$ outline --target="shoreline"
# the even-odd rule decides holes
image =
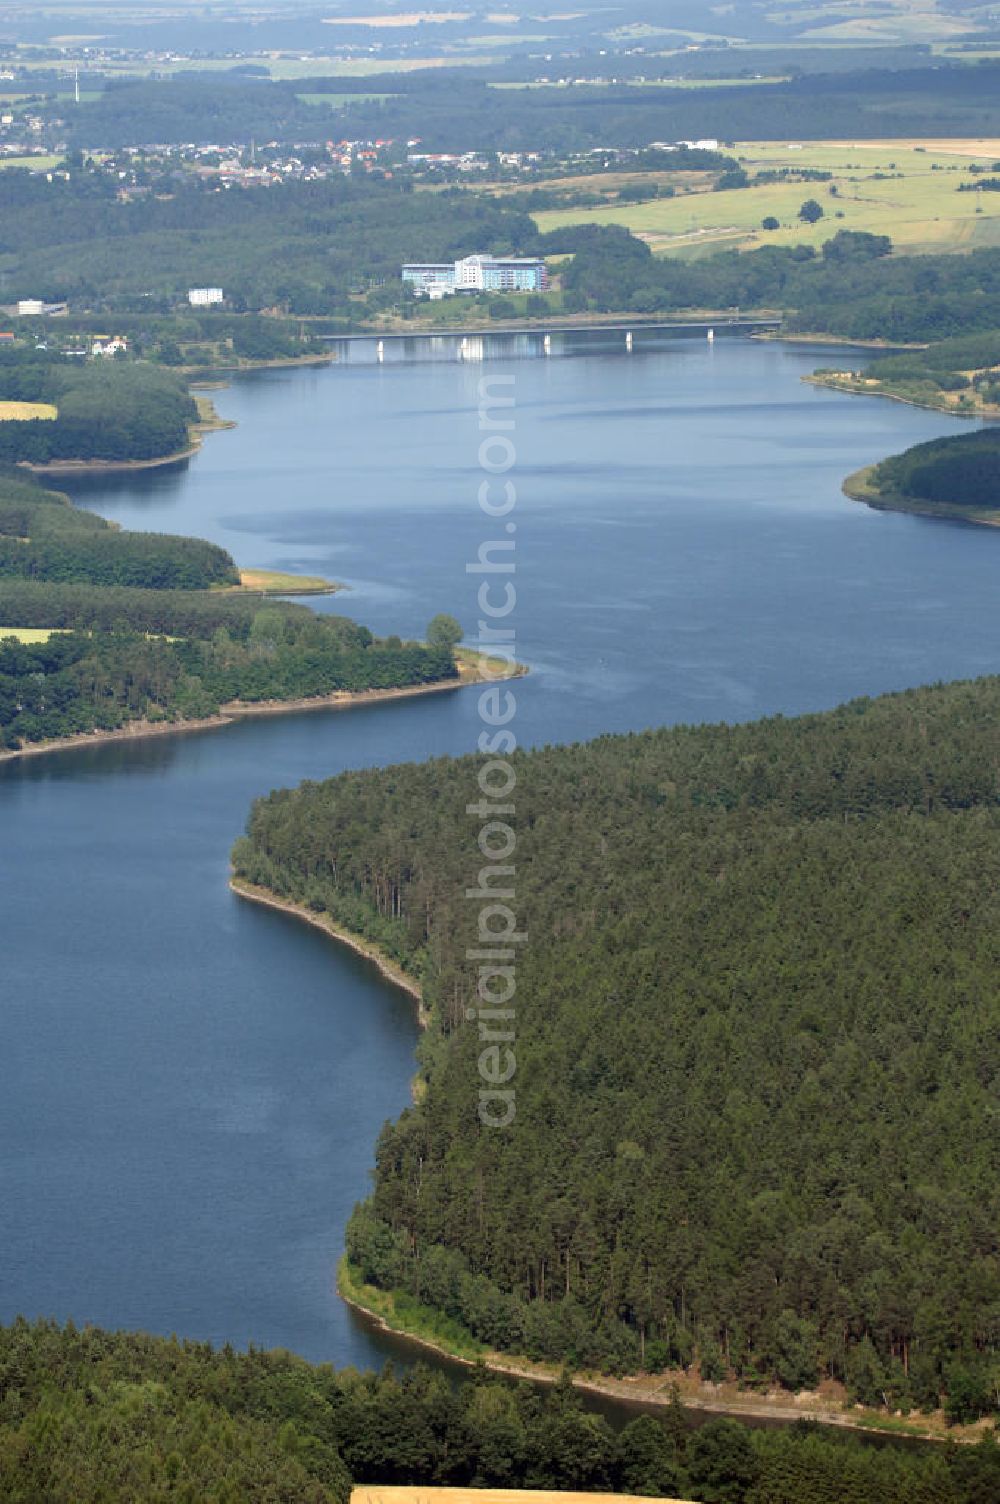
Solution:
[[[773,340],[822,347],[852,347],[884,351],[896,350],[901,351],[923,350],[928,348],[928,342],[911,343],[868,338],[857,338],[820,332],[799,332],[779,330],[775,332],[765,332],[751,337],[761,340]]]
[[[249,568],[239,568],[240,582],[237,586],[222,586],[219,593],[236,594],[258,594],[262,596],[275,598],[317,596],[331,596],[349,589],[343,583],[314,576],[298,576],[280,571]]]
[[[814,386],[852,396],[883,398],[901,403],[919,410],[936,412],[946,416],[967,420],[994,421],[1000,417],[1000,405],[985,405],[979,409],[971,411],[931,401],[923,401],[917,398],[885,389],[863,388],[844,379],[812,373],[801,377],[801,381]]]
[[[336,362],[336,355],[317,352],[288,357],[277,357],[267,360],[226,363],[211,367],[197,366],[185,366],[180,368],[183,373],[193,378],[191,383],[192,389],[211,390],[223,389],[230,384],[227,380],[213,381],[215,375],[225,378],[245,372],[330,365]]]
[[[342,709],[448,691],[456,691],[476,685],[506,682],[527,675],[527,667],[517,663],[512,671],[499,675],[485,673],[475,654],[459,649],[457,677],[416,684],[358,691],[333,691],[329,695],[255,702],[230,701],[222,705],[216,715],[185,720],[165,721],[133,720],[114,730],[95,730],[0,751],[0,764],[18,759],[119,741],[135,740],[164,735],[182,735],[225,728],[241,720],[259,716]]]
[[[767,1420],[785,1426],[803,1420],[847,1430],[911,1441],[974,1444],[985,1434],[983,1428],[959,1427],[936,1430],[878,1412],[818,1406],[811,1391],[804,1403],[796,1403],[795,1396],[781,1392],[768,1393],[767,1397],[752,1396],[746,1400],[719,1392],[722,1388],[691,1379],[681,1370],[662,1374],[619,1378],[596,1374],[571,1375],[573,1387],[585,1393],[625,1404],[663,1409],[671,1407],[675,1391],[684,1409],[748,1420]],[[443,1342],[395,1324],[385,1313],[366,1305],[345,1255],[337,1266],[336,1291],[347,1306],[378,1330],[396,1336],[467,1370],[481,1366],[502,1376],[550,1386],[560,1381],[561,1369],[485,1348],[476,1358],[451,1351]],[[391,1292],[377,1292],[391,1301]]]
[[[437,692],[461,689],[487,680],[461,677],[416,685],[361,691],[335,691],[331,695],[286,701],[226,702],[215,716],[172,721],[135,720],[113,730],[96,730],[0,751],[0,764],[14,760],[120,741],[136,740],[165,735],[182,735],[225,728],[241,720],[259,716],[319,710],[349,709],[361,705]]]
[[[291,899],[285,899],[272,891],[231,873],[228,886],[235,895],[248,901],[289,915],[319,930],[338,943],[342,944],[373,964],[384,979],[406,993],[413,1000],[419,1027],[426,1030],[429,1016],[424,1006],[421,983],[389,956],[377,942],[369,940],[343,926],[326,911],[316,912]]]

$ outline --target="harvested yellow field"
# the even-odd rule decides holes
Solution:
[[[32,644],[46,642],[54,635],[66,635],[69,629],[44,629],[0,626],[0,641],[6,638],[16,638],[21,644]]]
[[[56,407],[50,404],[10,401],[0,401],[0,421],[55,420],[59,414]]]
[[[350,1504],[636,1504],[636,1496],[621,1494],[485,1488],[407,1487],[369,1485],[356,1487],[352,1492]],[[654,1504],[690,1504],[690,1501],[660,1497]]]

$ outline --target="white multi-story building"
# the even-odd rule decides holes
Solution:
[[[450,263],[415,263],[403,265],[402,280],[411,285],[417,294],[435,297],[460,293],[493,292],[535,292],[544,290],[547,285],[547,268],[542,258],[497,257],[481,254],[474,254]]]
[[[221,304],[225,301],[223,289],[216,287],[205,287],[203,288],[193,288],[189,290],[188,295],[189,304],[194,307],[207,307]]]

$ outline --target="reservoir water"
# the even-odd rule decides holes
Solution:
[[[822,360],[816,351],[721,337],[715,344],[638,332],[630,357],[620,335],[556,336],[550,359],[533,335],[469,343],[461,360],[455,339],[388,343],[382,364],[370,342],[344,343],[332,368],[243,375],[216,396],[220,412],[237,423],[185,467],[87,483],[76,499],[125,525],[200,535],[224,543],[244,565],[330,574],[351,591],[320,603],[388,632],[419,636],[435,611],[451,611],[474,630],[478,581],[464,567],[494,530],[478,509],[478,387],[484,377],[514,377],[518,654],[533,670],[518,688],[517,733],[524,744],[565,741],[670,722],[745,718],[823,708],[853,696],[997,670],[1000,660],[997,582],[1000,535],[985,529],[873,512],[844,500],[839,483],[849,471],[912,443],[960,428],[957,421],[888,402],[837,396],[800,382]],[[0,1095],[0,1320],[22,1312],[245,1344],[280,1345],[334,1363],[377,1364],[393,1346],[347,1313],[332,1289],[347,1215],[366,1189],[378,1128],[407,1104],[416,1032],[410,1004],[364,963],[293,920],[236,901],[226,887],[228,851],[256,794],[349,768],[470,750],[479,729],[472,690],[407,701],[246,721],[225,730],[58,753],[0,767],[3,1091]]]

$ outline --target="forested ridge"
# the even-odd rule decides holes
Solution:
[[[639,90],[617,82],[597,87],[540,87],[520,92],[514,109],[509,94],[463,68],[418,70],[409,76],[396,72],[356,79],[323,76],[280,82],[219,73],[168,80],[123,80],[110,84],[96,100],[84,102],[72,116],[70,142],[81,148],[168,143],[267,140],[321,142],[334,133],[337,139],[422,139],[426,150],[437,152],[476,150],[584,150],[609,144],[626,146],[710,136],[727,140],[998,135],[996,62],[988,59],[974,65],[941,62],[934,69],[857,67],[849,73],[815,73],[783,82],[737,84],[722,91],[680,90],[651,83]],[[327,93],[339,96],[339,108],[323,107],[317,97]],[[64,106],[52,105],[48,113],[64,116]],[[609,65],[606,59],[591,64],[596,71]]]
[[[379,638],[350,620],[246,592],[210,588],[238,585],[239,574],[229,554],[204,540],[118,530],[96,515],[74,508],[64,496],[46,490],[23,470],[0,466],[0,748],[15,750],[26,744],[97,731],[116,731],[131,721],[166,722],[215,716],[227,703],[310,699],[331,694],[414,686],[458,677],[451,648]],[[23,630],[52,632],[46,641],[20,641]]]
[[[454,69],[445,88],[441,70],[385,79],[390,97],[353,103],[340,116],[344,136],[422,137],[425,150],[582,150],[609,145],[641,146],[653,141],[710,138],[724,140],[866,139],[996,134],[998,64],[985,61],[973,67],[951,65],[933,69],[858,69],[850,74],[810,76],[772,84],[749,83],[718,90],[683,90],[658,86],[544,87],[522,91],[513,110],[508,95]],[[332,90],[340,80],[312,80],[309,89]]]
[[[506,1132],[483,1127],[477,1114],[479,1040],[464,1019],[475,998],[476,906],[463,899],[482,866],[467,805],[477,797],[477,761],[467,758],[353,773],[258,800],[233,857],[238,874],[375,938],[422,981],[433,1018],[422,1048],[427,1093],[381,1136],[373,1195],[352,1220],[347,1251],[363,1279],[433,1306],[490,1346],[617,1372],[699,1363],[702,1374],[805,1389],[830,1374],[861,1402],[907,1408],[944,1403],[955,1421],[997,1408],[998,1286],[996,1136],[1000,680],[987,679],[855,702],[824,715],[730,727],[683,727],[516,755],[516,909],[529,938],[517,961],[516,1121]]]
[[[156,1504],[167,1500],[183,1504],[347,1504],[352,1483],[575,1489],[678,1496],[714,1504],[992,1504],[1000,1487],[1000,1450],[991,1439],[971,1447],[900,1450],[801,1423],[782,1431],[749,1430],[731,1420],[713,1420],[696,1430],[676,1400],[661,1417],[640,1415],[615,1433],[603,1417],[587,1412],[565,1381],[544,1393],[479,1373],[460,1383],[422,1366],[402,1376],[387,1368],[380,1376],[313,1366],[286,1352],[215,1350],[206,1343],[20,1321],[0,1329],[0,1499],[20,1504]]]

